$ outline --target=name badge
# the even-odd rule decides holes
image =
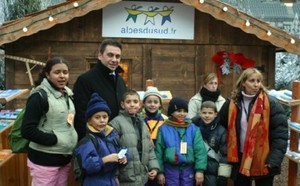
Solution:
[[[183,154],[187,154],[187,142],[181,142],[180,145],[180,153]]]
[[[75,114],[69,113],[67,117],[67,122],[71,127],[73,125],[74,115]]]

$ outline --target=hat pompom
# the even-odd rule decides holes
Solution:
[[[172,113],[180,109],[184,109],[187,113],[188,111],[188,105],[187,101],[183,98],[178,96],[179,97],[175,97],[170,100],[168,108],[168,116],[171,116]]]
[[[86,119],[90,118],[92,115],[98,112],[103,111],[108,113],[108,115],[111,115],[111,111],[106,102],[102,97],[100,97],[98,93],[94,93],[92,94],[87,106],[86,113],[85,115]]]
[[[161,103],[162,103],[162,97],[157,88],[158,87],[148,86],[146,91],[144,95],[143,102],[145,102],[145,100],[147,97],[152,95],[153,97],[153,95],[158,97],[159,98]]]

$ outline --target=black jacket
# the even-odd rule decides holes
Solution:
[[[201,116],[197,116],[193,118],[192,117],[192,122],[197,126],[200,128],[203,139],[214,151],[220,155],[220,159],[219,162],[216,160],[208,156],[207,168],[205,172],[204,173],[204,179],[203,186],[216,186],[217,184],[218,171],[219,163],[227,163],[227,132],[223,126],[219,123],[219,119],[218,117],[213,120],[210,124],[206,125],[200,117]]]
[[[75,128],[78,134],[79,140],[85,136],[86,132],[86,122],[85,113],[87,106],[89,100],[92,93],[97,92],[107,103],[112,112],[110,117],[110,121],[111,120],[118,115],[120,108],[120,104],[122,96],[125,92],[127,88],[125,83],[122,77],[118,73],[124,72],[119,66],[116,70],[116,81],[115,83],[110,74],[111,70],[104,66],[101,61],[98,61],[94,68],[80,75],[76,81],[73,88],[74,96],[74,103],[76,111],[74,123]]]
[[[266,160],[265,164],[271,164],[272,168],[269,171],[269,175],[275,175],[280,174],[281,170],[281,164],[285,155],[287,149],[288,135],[288,123],[286,115],[281,104],[272,96],[268,96],[270,104],[270,113],[269,136],[269,142],[270,150]],[[221,123],[227,130],[228,122],[228,118],[229,106],[230,100],[227,100],[223,105],[219,113],[220,119],[221,119]],[[238,109],[237,117],[236,122],[237,136],[239,136],[241,129],[240,121],[241,119],[242,108],[240,99],[235,102]],[[234,178],[237,173],[240,162],[238,164],[233,166],[232,174]],[[249,111],[253,106],[256,96],[249,105]],[[238,148],[241,147],[238,143]],[[239,139],[236,140],[239,143]]]

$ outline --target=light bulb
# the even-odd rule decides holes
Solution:
[[[199,0],[199,3],[202,4],[204,3],[204,0]]]
[[[229,9],[226,7],[227,6],[223,7],[223,11],[225,12]]]
[[[269,36],[273,35],[272,34],[272,33],[269,29],[267,32],[268,37]]]
[[[295,40],[292,38],[291,37],[290,42],[291,44],[295,44]]]
[[[74,2],[73,6],[76,8],[79,6],[78,2]]]
[[[28,30],[29,29],[25,26],[25,28],[24,26],[22,30],[24,31],[22,32],[27,32]]]
[[[51,15],[50,15],[48,19],[51,23],[54,19]]]
[[[250,26],[250,21],[248,20],[246,20],[245,24],[247,27]]]

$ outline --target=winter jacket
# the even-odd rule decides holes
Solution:
[[[272,167],[269,170],[269,175],[273,176],[281,173],[281,164],[285,155],[287,149],[288,135],[288,127],[287,118],[283,109],[280,103],[272,96],[268,96],[269,101],[270,105],[270,109],[269,140],[269,153],[266,160],[265,164],[271,164]],[[220,111],[219,114],[221,120],[220,124],[221,123],[226,129],[228,125],[228,116],[230,100],[227,100]],[[241,123],[240,125],[242,110],[241,99],[238,99],[235,103],[238,109],[237,117],[236,120],[236,124],[237,136],[239,136],[241,129]],[[237,175],[240,161],[237,165],[234,163],[232,173],[233,179]],[[249,105],[249,111],[252,107],[256,98],[256,96]],[[237,142],[239,143],[240,141],[238,138]],[[240,146],[238,143],[238,149]],[[241,150],[238,151],[241,152]]]
[[[47,166],[62,166],[70,162],[72,151],[76,145],[78,138],[72,121],[69,122],[67,119],[70,114],[74,116],[75,112],[74,106],[71,97],[73,94],[69,88],[65,87],[65,91],[64,95],[50,84],[47,79],[44,79],[41,84],[35,89],[42,89],[46,91],[48,98],[48,110],[45,115],[44,107],[42,99],[44,99],[38,94],[32,94],[27,101],[25,113],[21,131],[23,136],[30,141],[29,147],[28,158],[35,164]]]
[[[191,123],[185,122],[184,126],[170,120],[166,120],[164,124],[159,128],[158,134],[156,142],[156,147],[155,149],[158,161],[161,169],[160,173],[165,173],[165,164],[180,168],[189,166],[193,166],[196,172],[203,172],[206,170],[207,160],[207,155],[206,151],[200,131],[198,127]],[[187,142],[187,154],[180,153],[180,146],[181,142]]]
[[[154,144],[156,140],[159,127],[161,126],[168,117],[167,116],[163,114],[159,111],[154,117],[149,117],[145,112],[141,112],[142,116],[143,115],[145,123],[147,127],[151,138]]]
[[[188,113],[187,117],[190,118],[192,118],[198,115],[200,109],[202,104],[202,100],[203,100],[199,92],[193,96],[189,101],[188,106]],[[217,108],[217,111],[219,111],[224,103],[225,103],[226,99],[220,95],[215,103]]]
[[[202,185],[205,186],[215,186],[217,185],[217,181],[218,173],[219,163],[227,163],[227,132],[223,126],[219,123],[219,119],[218,117],[213,120],[210,124],[205,124],[201,118],[199,117],[201,116],[197,116],[192,119],[192,121],[196,126],[200,128],[203,139],[209,146],[210,149],[215,151],[219,156],[219,161],[209,156],[208,157],[207,168],[205,172],[204,173],[204,181]]]
[[[140,186],[146,184],[148,177],[148,172],[153,169],[159,170],[159,165],[156,158],[153,145],[152,145],[148,130],[146,125],[141,115],[137,114],[137,116],[132,119],[127,111],[121,110],[118,116],[113,119],[110,123],[111,126],[117,130],[120,136],[120,143],[121,147],[127,147],[129,155],[131,160],[129,161],[127,165],[119,170],[119,181],[121,186],[125,185],[132,186]],[[141,134],[140,139],[137,135],[136,130]],[[138,146],[140,145],[140,152]],[[132,121],[135,120],[135,122]]]
[[[120,109],[120,103],[123,95],[126,90],[126,85],[122,77],[118,73],[124,72],[119,66],[116,70],[116,83],[110,74],[111,70],[104,66],[101,61],[98,61],[96,65],[90,70],[80,75],[76,81],[73,88],[74,94],[74,101],[76,112],[74,123],[75,124],[75,128],[78,134],[79,139],[83,138],[86,133],[86,122],[85,113],[87,106],[89,100],[92,93],[97,92],[107,103],[112,112],[110,116],[110,120],[117,116]]]
[[[88,133],[94,135],[97,140],[98,144],[98,151],[96,151],[96,147],[91,140],[89,136],[85,136],[78,144],[74,150],[74,154],[79,154],[82,159],[82,167],[84,173],[85,171],[85,176],[82,182],[82,186],[117,186],[116,178],[116,174],[118,167],[118,162],[103,164],[102,158],[110,154],[119,152],[120,148],[118,140],[119,140],[119,136],[116,130],[115,130],[110,126],[106,126],[105,130],[98,132],[93,132],[88,129]]]

